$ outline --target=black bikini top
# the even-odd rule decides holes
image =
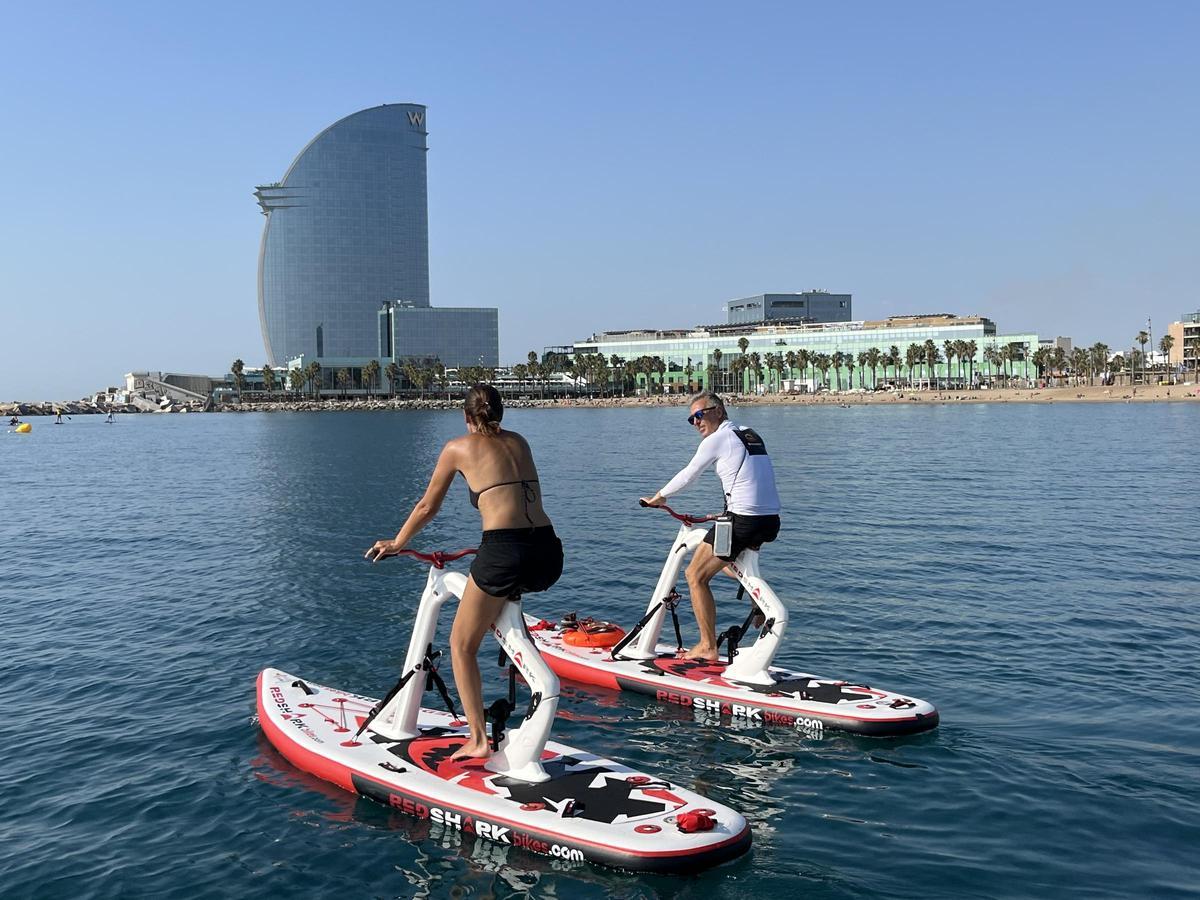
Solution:
[[[510,485],[522,485],[524,495],[525,515],[532,525],[533,521],[529,513],[529,503],[537,500],[537,493],[531,486],[538,483],[537,478],[527,480],[517,480],[497,483],[477,492],[468,487],[469,497],[472,507],[479,508],[479,498],[482,493],[501,486]]]

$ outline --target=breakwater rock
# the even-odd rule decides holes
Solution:
[[[463,398],[455,397],[448,400],[444,398],[413,398],[333,399],[268,402],[244,402],[240,404],[224,404],[213,410],[219,412],[270,412],[416,410],[462,410]],[[688,399],[686,394],[637,398],[596,398],[574,397],[540,398],[504,398],[505,409],[647,406],[687,406]]]
[[[0,415],[5,416],[31,417],[38,416],[55,416],[60,413],[65,416],[98,414],[107,415],[110,411],[119,414],[140,412],[136,407],[122,404],[97,404],[85,400],[81,401],[57,401],[0,403]]]

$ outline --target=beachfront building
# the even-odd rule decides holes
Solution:
[[[696,327],[692,329],[603,332],[573,344],[574,355],[602,354],[614,369],[646,357],[662,361],[658,372],[627,372],[640,388],[661,386],[668,391],[688,391],[703,388],[732,392],[875,388],[935,385],[956,388],[991,385],[1001,381],[1029,384],[1038,376],[1032,357],[1040,342],[1034,333],[1000,333],[994,322],[982,316],[934,315],[894,316],[884,320],[806,324],[768,323]]]
[[[1200,311],[1183,314],[1178,322],[1170,323],[1167,334],[1172,338],[1169,354],[1169,364],[1172,369],[1181,368],[1184,374],[1200,375]]]
[[[498,310],[494,308],[454,308],[420,307],[404,301],[388,301],[377,311],[379,340],[377,353],[384,365],[391,360],[401,361],[413,358],[433,358],[452,368],[475,365],[496,368],[499,364],[498,339]]]
[[[832,294],[826,291],[814,290],[800,293],[778,293],[762,294],[726,301],[727,324],[745,324],[776,321],[788,321],[796,323],[850,322],[852,318],[851,294]]]
[[[301,357],[333,369],[346,360],[366,362],[381,355],[378,310],[387,301],[404,308],[402,320],[413,331],[395,334],[408,356],[444,356],[450,343],[441,336],[457,331],[480,345],[493,342],[473,355],[498,356],[497,310],[431,308],[429,284],[427,189],[427,109],[419,103],[384,104],[351,114],[323,130],[304,147],[279,182],[259,186],[254,193],[266,221],[260,245],[258,275],[259,316],[268,363],[275,366]],[[422,345],[426,337],[437,345]]]

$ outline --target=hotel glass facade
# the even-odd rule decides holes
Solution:
[[[498,367],[498,310],[494,308],[424,308],[389,303],[379,310],[379,357],[383,359],[435,358],[448,367],[481,365],[488,367]]]
[[[838,351],[853,357],[854,374],[844,365],[838,374],[829,369],[827,383],[854,387],[874,387],[869,371],[864,386],[857,355],[875,348],[886,354],[895,345],[902,360],[898,377],[894,367],[877,369],[877,383],[895,382],[906,383],[910,374],[904,360],[908,346],[932,340],[944,359],[936,367],[936,379],[963,386],[989,375],[984,350],[1014,345],[1016,359],[1007,364],[1006,373],[1018,379],[1034,379],[1038,375],[1031,357],[1040,340],[1032,333],[1000,334],[988,319],[941,316],[901,318],[877,322],[834,323],[819,325],[704,328],[686,331],[603,333],[574,344],[575,354],[600,353],[610,360],[614,354],[627,361],[644,356],[660,356],[668,367],[664,379],[669,388],[681,390],[709,387],[717,390],[744,391],[752,383],[747,375],[739,387],[729,365],[742,353],[737,342],[744,337],[748,342],[746,354],[758,353],[765,363],[766,353],[779,354],[805,349],[811,354],[832,354]],[[973,367],[955,357],[948,367],[944,357],[943,341],[975,341],[976,351]],[[807,371],[782,372],[784,378],[808,379],[815,377],[811,365]],[[913,376],[922,381],[929,377],[923,364]],[[708,365],[716,364],[719,370],[710,384]],[[721,350],[720,362],[716,363],[713,350]]]
[[[414,307],[429,307],[426,159],[426,108],[418,104],[389,104],[356,112],[323,130],[298,155],[279,183],[259,187],[255,193],[266,220],[260,247],[258,289],[260,320],[269,363],[275,366],[300,355],[309,359],[374,357],[378,348],[376,312],[384,300],[401,300]]]

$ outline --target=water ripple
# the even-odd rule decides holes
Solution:
[[[555,737],[666,776],[747,813],[755,833],[754,852],[711,873],[685,878],[642,877],[556,862],[409,819],[294,770],[265,742],[253,721],[253,677],[272,664],[366,693],[386,690],[398,669],[424,573],[412,564],[363,565],[362,549],[398,528],[444,441],[462,428],[458,413],[128,417],[112,428],[86,418],[0,445],[8,514],[0,518],[5,629],[0,665],[17,701],[0,725],[5,897],[325,896],[337,891],[409,897],[720,898],[759,894],[822,897],[1194,896],[1200,810],[1191,687],[1200,680],[1200,630],[1194,600],[1200,577],[1193,498],[1183,478],[1193,465],[1198,409],[1162,406],[1005,406],[744,410],[738,418],[761,429],[772,451],[786,508],[781,539],[764,554],[764,568],[791,611],[792,635],[779,663],[910,692],[938,703],[944,722],[935,733],[888,741],[715,724],[688,710],[566,685]],[[674,524],[634,506],[687,458],[694,439],[673,409],[512,411],[506,420],[535,446],[549,509],[569,551],[563,579],[551,594],[528,598],[529,611],[555,617],[569,610],[631,622],[645,605]],[[458,486],[421,543],[442,548],[474,545],[479,521]],[[720,496],[709,478],[679,501],[679,507],[710,511]],[[482,657],[489,696],[505,689],[490,649]],[[717,597],[724,616],[734,608],[727,584]]]

